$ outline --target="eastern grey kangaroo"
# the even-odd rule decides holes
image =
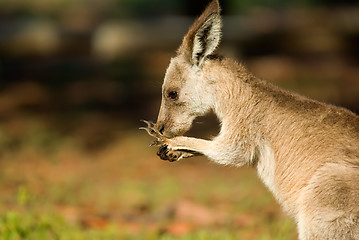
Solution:
[[[250,165],[257,169],[259,176],[282,206],[297,222],[300,240],[327,239],[344,240],[359,239],[359,117],[349,110],[316,101],[281,89],[252,75],[245,67],[233,60],[215,55],[214,52],[221,40],[221,24],[220,7],[218,1],[213,0],[190,28],[176,54],[171,60],[167,70],[162,88],[162,101],[156,125],[147,121],[146,131],[155,138],[160,148],[158,154],[162,159],[173,161],[201,154],[218,163],[237,166]],[[188,130],[196,117],[204,115],[210,111],[214,111],[221,123],[220,133],[212,141],[182,136]]]

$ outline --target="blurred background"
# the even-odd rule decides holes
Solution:
[[[139,129],[141,119],[156,119],[161,97],[160,90],[166,68],[190,25],[210,1],[172,0],[28,0],[0,0],[0,235],[5,239],[297,239],[294,222],[281,211],[271,195],[258,179],[253,169],[247,168],[238,169],[211,164],[206,158],[187,159],[176,163],[162,162],[155,154],[157,149],[147,147],[152,139]],[[256,75],[282,87],[322,101],[346,107],[359,114],[359,4],[357,0],[266,0],[221,0],[223,19],[223,41],[218,53],[240,60]],[[192,134],[207,137],[215,135],[219,124],[212,118],[201,119]]]

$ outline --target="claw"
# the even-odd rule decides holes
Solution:
[[[155,146],[159,146],[163,144],[164,143],[157,140],[156,140],[149,145],[150,147]]]
[[[147,123],[147,128],[151,128],[154,127],[155,124],[151,121],[144,120],[140,120],[140,121],[145,123],[146,125]]]
[[[140,127],[139,129],[144,130],[146,130],[149,135],[157,139],[155,142],[150,145],[151,146],[155,145],[159,145],[163,143],[164,138],[160,132],[155,128],[155,124],[153,122],[144,120],[140,120],[143,122],[148,126],[144,127]]]
[[[162,145],[159,149],[157,154],[160,155],[166,154],[165,153],[167,150],[167,145]]]
[[[139,130],[146,130],[149,135],[153,136],[156,137],[154,136],[155,132],[154,130],[147,127],[140,127]]]

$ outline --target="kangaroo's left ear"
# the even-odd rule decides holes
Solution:
[[[193,24],[190,28],[187,34],[184,38],[181,46],[178,51],[178,54],[185,54],[185,57],[194,65],[201,66],[206,57],[212,54],[219,44],[221,37],[221,25],[220,8],[218,0],[214,0],[209,4],[205,10],[197,20]]]

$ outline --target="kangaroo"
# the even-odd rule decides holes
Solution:
[[[173,161],[202,154],[218,164],[241,166],[249,165],[257,169],[258,175],[287,213],[296,220],[300,240],[325,239],[333,239],[340,240],[359,239],[359,116],[346,109],[319,102],[279,88],[254,76],[242,65],[231,59],[218,56],[214,53],[221,40],[221,21],[219,0],[213,0],[190,28],[176,54],[171,60],[165,76],[162,88],[162,98],[157,123],[146,122],[145,130],[156,139],[155,144],[160,146],[158,154],[162,159]],[[183,136],[190,128],[194,119],[213,110],[222,125],[219,134],[211,140],[207,140]]]

